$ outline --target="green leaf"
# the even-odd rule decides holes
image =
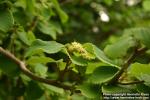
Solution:
[[[11,29],[14,23],[14,21],[13,16],[11,11],[6,9],[7,10],[4,10],[0,9],[0,31],[7,32],[9,29],[10,31],[10,27]]]
[[[20,71],[19,70],[18,65],[10,59],[5,56],[1,54],[0,55],[0,70],[1,70],[10,77],[14,77],[18,75]]]
[[[82,57],[78,57],[71,55],[70,54],[70,58],[72,62],[73,63],[80,66],[87,66],[87,60],[83,59]]]
[[[36,64],[34,68],[34,70],[37,75],[45,78],[47,76],[46,72],[47,74],[48,67],[42,64]]]
[[[44,92],[41,88],[36,82],[32,81],[30,81],[26,89],[26,98],[25,96],[26,100],[36,100],[42,96]]]
[[[32,79],[27,76],[26,75],[22,73],[21,75],[20,73],[20,76],[22,80],[22,81],[25,85],[29,84],[27,83],[30,82]]]
[[[35,0],[26,0],[26,8],[27,12],[31,12],[29,13],[34,14],[35,12],[35,7],[34,9],[35,5]]]
[[[93,45],[90,44],[92,43],[85,43],[84,45],[83,43],[83,47],[88,53],[88,54],[90,57],[91,58],[95,59],[95,53],[94,55]]]
[[[96,68],[90,77],[91,78],[89,78],[92,83],[102,83],[107,81],[111,79],[118,70],[116,67],[108,66],[101,66],[97,68]]]
[[[107,57],[104,52],[94,45],[93,46],[94,53],[97,58],[103,62],[108,64],[112,66],[118,67],[119,69],[119,66],[114,62]]]
[[[103,85],[102,88],[102,92],[105,93],[130,93],[131,91],[132,90],[124,87],[123,87],[115,85]]]
[[[30,40],[29,42],[27,34],[23,28],[24,27],[20,27],[18,28],[16,34],[17,32],[18,37],[21,41],[27,45],[30,45]]]
[[[22,7],[20,8],[26,9],[26,3],[27,5],[26,0],[19,0],[15,2],[15,6],[18,7]]]
[[[146,74],[150,75],[150,64],[145,64],[135,63],[131,65],[130,68],[129,73],[134,76],[138,77],[142,75],[142,74]]]
[[[150,6],[150,1],[148,0],[143,0],[142,7],[143,5],[144,10],[149,11],[150,11],[150,7],[149,4]]]
[[[42,52],[48,53],[51,54],[59,52],[64,46],[61,44],[54,41],[45,41],[38,39],[34,41],[29,48],[26,53],[26,57],[29,56],[30,56],[37,53]]]
[[[100,99],[101,91],[101,86],[98,84],[85,83],[81,85],[76,89],[79,89],[81,92],[81,94],[89,98],[95,98],[99,97]]]
[[[149,48],[150,48],[150,29],[148,28],[132,28],[130,29],[126,29],[124,32],[126,37],[126,35],[129,35],[133,36],[142,43]]]
[[[39,22],[38,24],[38,28],[41,32],[50,36],[54,39],[56,39],[56,34],[57,30],[55,26],[54,25],[47,22],[43,23],[45,22]]]
[[[62,23],[66,23],[68,19],[68,16],[63,10],[59,9],[57,10],[60,17]]]
[[[47,92],[51,92],[51,91],[59,94],[63,94],[64,92],[64,90],[63,89],[52,85],[42,84],[41,84],[45,90],[49,91]]]
[[[55,62],[55,60],[49,57],[41,56],[33,56],[29,58],[26,62],[27,64],[32,65],[39,63],[45,64],[49,62]]]
[[[138,79],[143,81],[144,79],[144,83],[145,85],[150,87],[150,74],[143,74],[139,77],[138,78]]]
[[[56,62],[56,63],[60,70],[64,70],[66,65],[66,62],[63,62],[63,59],[61,59]]]
[[[61,9],[57,0],[51,0],[55,8],[58,13],[62,23],[63,23],[67,22],[68,18],[68,15]]]
[[[145,28],[141,28],[140,30],[140,28],[136,31],[135,29],[135,33],[134,36],[138,39],[145,45],[150,48],[150,29]],[[134,30],[133,29],[133,31],[134,31]]]
[[[68,55],[73,64],[75,64],[81,66],[87,66],[88,62],[89,61],[85,59],[80,56],[75,56],[68,53],[67,50],[65,50],[67,55]]]
[[[130,66],[131,67],[129,71],[130,74],[135,77],[138,78],[138,79],[143,81],[144,79],[144,84],[148,86],[150,86],[150,64],[145,64],[135,63]]]
[[[33,32],[32,31],[28,31],[27,34],[28,39],[31,45],[32,42],[36,40],[36,38]]]
[[[94,72],[93,71],[98,67],[101,66],[105,66],[109,65],[101,62],[89,62],[86,69],[86,74],[90,74]]]
[[[126,38],[122,38],[115,43],[110,45],[107,45],[104,50],[106,54],[107,55],[112,58],[116,58],[125,56],[127,53],[128,49],[136,45],[134,39],[132,37],[128,37]]]

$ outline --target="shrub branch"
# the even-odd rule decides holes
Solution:
[[[29,26],[28,31],[33,31],[36,26],[39,19],[38,16],[34,16],[33,20],[32,21]]]
[[[144,53],[147,49],[148,48],[143,47],[145,48],[135,49],[135,50],[132,54],[125,62],[122,66],[120,70],[114,75],[112,79],[108,81],[108,84],[112,84],[117,83],[119,79],[124,72],[124,71],[128,70],[127,69],[136,57],[139,56],[139,55]]]
[[[47,79],[42,78],[38,76],[37,76],[31,72],[31,71],[27,69],[25,63],[13,55],[13,54],[6,50],[1,47],[0,48],[0,53],[4,55],[16,63],[23,73],[32,79],[37,81],[52,85],[62,88],[66,90],[71,90],[74,88],[71,86],[69,86],[59,82],[59,81]]]
[[[66,65],[63,71],[61,72],[60,73],[59,78],[58,78],[60,82],[61,80],[61,83],[64,79],[66,72],[68,72],[70,68],[69,67],[71,63],[71,62],[69,58],[67,58]]]

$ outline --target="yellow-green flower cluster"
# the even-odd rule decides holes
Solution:
[[[67,48],[70,53],[75,53],[73,52],[79,53],[84,59],[91,60],[95,58],[92,56],[91,55],[80,43],[76,42],[74,42],[70,43],[67,47]]]

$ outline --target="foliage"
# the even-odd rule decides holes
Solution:
[[[102,94],[105,93],[148,93],[150,89],[150,66],[149,62],[150,58],[150,22],[149,18],[150,6],[149,8],[150,0],[133,0],[134,4],[130,4],[127,0],[86,0],[10,0],[0,0],[0,79],[0,100],[68,100],[97,100],[102,99]],[[103,20],[103,14],[108,18]]]

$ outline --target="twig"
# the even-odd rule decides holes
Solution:
[[[38,16],[35,16],[29,26],[28,31],[33,31],[37,24],[38,20]]]
[[[59,79],[61,81],[65,80],[64,79],[65,73],[68,72],[69,68],[69,66],[71,63],[70,59],[68,57],[65,68],[60,74]]]
[[[127,60],[123,65],[119,71],[114,75],[112,79],[108,81],[108,84],[111,84],[116,83],[121,76],[124,72],[129,66],[137,56],[141,54],[147,50],[147,48],[143,47],[145,48],[136,49],[133,53]]]
[[[0,48],[0,53],[1,53],[16,63],[23,73],[32,79],[37,81],[52,85],[63,88],[63,89],[68,90],[72,90],[73,87],[71,86],[66,85],[55,80],[45,79],[38,76],[37,76],[27,69],[25,63],[20,60],[13,55],[13,54],[6,50],[1,47]]]
[[[127,85],[138,84],[144,83],[144,81],[134,81],[132,82],[123,83],[119,82],[117,84],[123,85]]]

